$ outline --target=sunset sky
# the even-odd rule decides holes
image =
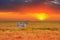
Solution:
[[[57,21],[60,20],[60,5],[51,3],[50,4],[49,0],[48,1],[46,0],[0,0],[0,20],[28,20],[32,21],[43,20],[54,20],[52,21],[57,20]]]

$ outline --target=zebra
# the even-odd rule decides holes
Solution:
[[[17,27],[26,27],[27,26],[27,22],[24,22],[20,23],[22,22],[17,22]]]

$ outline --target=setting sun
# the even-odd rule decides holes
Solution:
[[[46,20],[47,18],[47,14],[45,13],[41,13],[37,15],[37,18],[40,20]]]

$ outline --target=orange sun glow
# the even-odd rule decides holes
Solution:
[[[40,20],[46,20],[48,16],[46,13],[41,13],[37,15],[37,18]]]

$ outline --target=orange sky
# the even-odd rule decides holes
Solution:
[[[0,20],[34,20],[32,21],[36,20],[40,20],[38,19],[37,18],[37,13],[39,16],[40,13],[44,13],[48,15],[47,17],[49,17],[45,20],[60,20],[60,10],[55,10],[57,9],[52,8],[48,5],[49,6],[44,5],[38,6],[39,5],[35,6],[29,6],[25,7],[25,6],[21,8],[23,9],[19,9],[18,7],[18,12],[0,12]]]
[[[35,13],[33,14],[31,13],[27,14],[29,13],[25,14],[21,14],[17,12],[16,13],[14,12],[9,12],[11,13],[5,12],[0,12],[0,20],[40,20],[36,17],[40,14],[39,13]],[[60,20],[60,14],[47,14],[48,16],[46,17],[49,17],[45,20]],[[38,15],[37,16],[37,14],[38,14]]]

